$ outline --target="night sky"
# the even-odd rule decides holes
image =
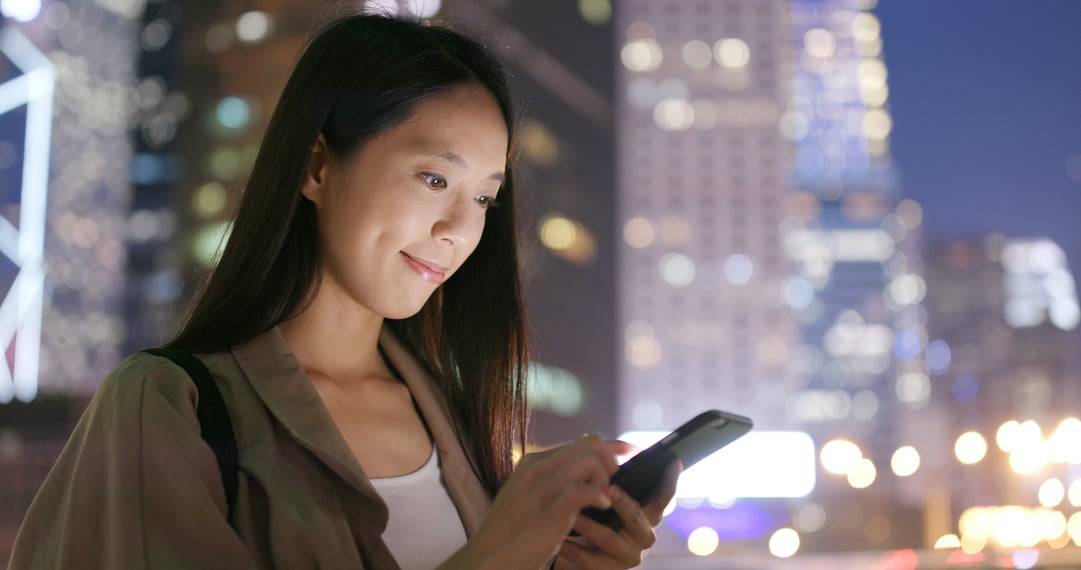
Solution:
[[[998,231],[1016,237],[1047,236],[1064,247],[1075,277],[1081,276],[1081,182],[1070,179],[1066,161],[1075,153],[1081,162],[1081,0],[881,0],[875,12],[881,20],[885,62],[889,71],[890,105],[893,116],[892,151],[905,195],[920,202],[925,208],[925,237],[929,242],[956,237],[975,237]]]

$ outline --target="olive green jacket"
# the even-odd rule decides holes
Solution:
[[[103,381],[28,511],[15,542],[10,569],[210,569],[285,568],[372,569],[399,568],[380,537],[387,523],[387,507],[369,483],[311,383],[276,327],[227,352],[199,355],[217,381],[230,412],[239,450],[239,488],[232,521],[228,520],[224,489],[213,453],[201,437],[196,414],[197,390],[186,372],[167,359],[142,353],[129,357]],[[468,535],[479,527],[490,505],[490,497],[475,474],[453,426],[450,408],[436,384],[402,345],[385,329],[379,344],[407,384],[438,448],[444,478]]]

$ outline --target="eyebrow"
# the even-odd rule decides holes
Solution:
[[[458,154],[452,151],[444,151],[435,154],[434,157],[456,165],[463,168],[469,167],[466,160]],[[496,172],[489,176],[488,179],[500,182],[501,184],[505,182],[505,176],[503,172]]]

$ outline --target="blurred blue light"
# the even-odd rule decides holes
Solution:
[[[242,98],[231,96],[221,100],[217,106],[215,115],[219,123],[225,128],[235,130],[247,126],[251,119],[251,111],[249,106]]]
[[[968,403],[975,399],[979,391],[979,387],[978,382],[975,376],[971,374],[964,374],[957,377],[954,381],[952,389],[955,400],[960,403]]]
[[[919,354],[922,348],[922,344],[918,335],[911,331],[902,331],[895,336],[894,353],[899,359],[907,361],[916,358]]]
[[[5,17],[11,18],[20,22],[29,22],[37,17],[41,9],[41,0],[23,0],[21,1],[6,1],[0,2],[0,13]]]
[[[143,284],[145,293],[148,299],[153,302],[160,303],[168,302],[176,299],[182,289],[182,281],[179,273],[175,270],[163,270],[155,273],[146,278]]]
[[[177,176],[179,166],[174,156],[140,153],[133,157],[130,166],[130,173],[132,182],[145,185],[173,181]]]
[[[952,356],[950,348],[946,342],[940,339],[931,342],[928,346],[925,353],[925,360],[932,372],[941,373],[948,369],[951,362]]]
[[[793,276],[788,279],[785,285],[784,292],[784,297],[787,304],[794,309],[801,310],[808,308],[814,300],[814,287],[808,280],[800,276]]]

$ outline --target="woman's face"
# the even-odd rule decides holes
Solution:
[[[461,87],[420,101],[405,121],[367,141],[349,163],[328,161],[325,146],[315,151],[303,193],[316,204],[323,274],[320,294],[331,293],[347,304],[355,303],[385,318],[404,318],[417,313],[437,287],[458,269],[478,245],[484,227],[487,207],[495,199],[503,181],[508,145],[506,122],[494,97],[484,87]]]

